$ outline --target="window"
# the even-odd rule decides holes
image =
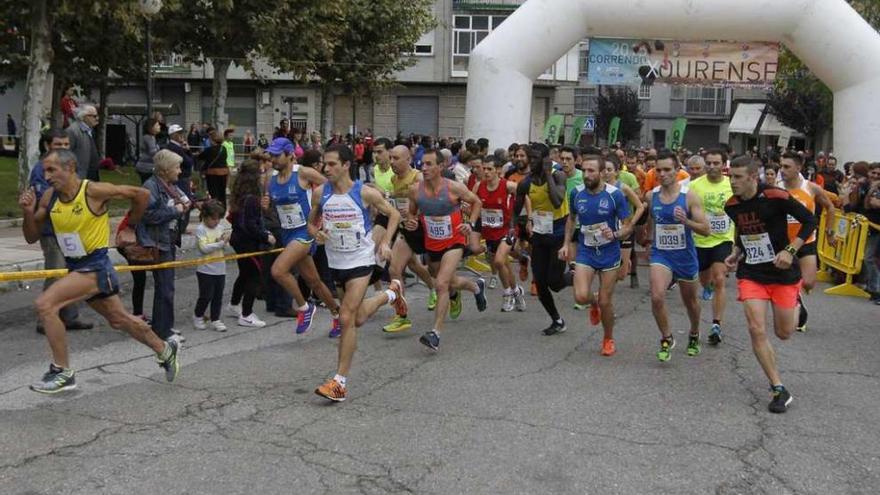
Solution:
[[[726,104],[726,88],[704,87],[697,87],[687,87],[685,94],[686,98],[685,107],[685,113],[693,114],[712,115],[724,115]]]
[[[244,134],[244,130],[249,128],[253,131],[256,127],[256,88],[230,87],[228,90],[225,110],[228,117],[228,126],[238,129],[233,139],[240,140]],[[202,122],[212,122],[213,103],[211,86],[203,86],[202,91]]]
[[[639,87],[638,94],[638,98],[641,100],[650,100],[651,94],[652,86],[647,85],[643,84]]]
[[[588,43],[583,43],[583,42],[579,44],[579,60],[578,75],[579,79],[586,79],[588,75],[588,65],[589,47]]]
[[[424,44],[416,44],[412,53],[415,55],[420,55],[424,56],[433,55],[433,46]]]
[[[574,93],[574,114],[583,116],[594,114],[597,109],[597,90],[594,86],[590,88],[575,88]]]
[[[496,28],[506,19],[506,15],[455,15],[453,19],[453,27],[452,73],[453,77],[466,77],[469,55],[476,45],[480,43],[492,30]]]
[[[435,40],[435,31],[433,30],[426,33],[424,33],[409,52],[404,54],[410,56],[415,56],[426,57],[433,56],[433,48]]]

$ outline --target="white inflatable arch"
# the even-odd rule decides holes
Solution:
[[[853,160],[880,161],[880,35],[843,0],[528,0],[476,47],[469,57],[465,135],[469,137],[487,137],[495,147],[528,140],[533,83],[539,75],[584,37],[654,38],[689,40],[779,41],[795,53],[834,93],[834,150],[841,163]]]

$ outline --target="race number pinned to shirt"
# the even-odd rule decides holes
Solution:
[[[710,224],[710,230],[711,234],[725,234],[730,231],[731,223],[730,218],[726,214],[722,213],[718,214],[714,214],[710,213],[708,216]]]
[[[490,228],[499,228],[503,226],[503,211],[500,209],[481,209],[480,213],[482,226]]]
[[[426,233],[428,237],[434,240],[447,240],[453,237],[451,216],[447,215],[445,216],[441,216],[425,217]]]
[[[56,233],[56,237],[59,247],[62,252],[64,257],[69,258],[80,258],[87,255],[79,233],[74,232],[72,233]]]
[[[772,262],[775,260],[776,254],[771,241],[770,237],[768,233],[762,233],[753,235],[742,235],[740,236],[745,254],[745,259],[746,263],[751,265]]]
[[[307,223],[301,207],[298,203],[290,204],[278,205],[276,208],[281,226],[282,229],[295,229],[303,226]]]
[[[588,247],[599,247],[610,243],[611,241],[604,236],[602,232],[607,225],[605,222],[595,224],[581,227],[581,231],[583,238],[584,245]]]
[[[329,230],[329,248],[338,252],[352,252],[357,250],[362,246],[360,241],[362,233],[354,226],[347,222],[340,222],[331,226]]]
[[[533,221],[532,229],[533,233],[549,235],[553,233],[553,213],[544,211],[534,211],[532,215],[532,223]]]
[[[658,224],[656,227],[655,240],[657,249],[662,250],[679,250],[687,248],[685,226],[682,224]]]

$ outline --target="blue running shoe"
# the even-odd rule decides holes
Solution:
[[[704,287],[702,292],[702,296],[701,296],[703,301],[711,301],[714,295],[714,286],[710,284],[709,286]]]
[[[332,326],[327,337],[332,338],[337,338],[341,336],[341,325],[338,316],[332,319]]]
[[[316,306],[310,303],[309,302],[305,311],[298,311],[297,318],[296,334],[303,334],[309,332],[312,326],[314,316],[317,310]]]

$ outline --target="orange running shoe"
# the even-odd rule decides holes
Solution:
[[[318,395],[335,402],[340,402],[346,400],[346,387],[331,377],[327,382],[317,388],[314,392]]]
[[[616,352],[616,348],[614,339],[603,339],[601,354],[603,356],[613,356]]]
[[[593,293],[593,301],[591,304],[589,315],[590,321],[593,326],[598,325],[601,321],[601,312],[600,308],[598,304],[598,294]]]
[[[396,299],[392,305],[394,307],[395,311],[398,316],[406,316],[408,311],[407,303],[404,294],[405,289],[403,284],[398,280],[395,279],[390,282],[389,287],[396,295]]]
[[[522,282],[525,282],[528,278],[529,267],[528,264],[528,259],[524,258],[520,259],[519,266],[519,277]]]
[[[531,283],[530,290],[530,294],[533,296],[537,296],[538,294],[536,283],[534,281]]]

